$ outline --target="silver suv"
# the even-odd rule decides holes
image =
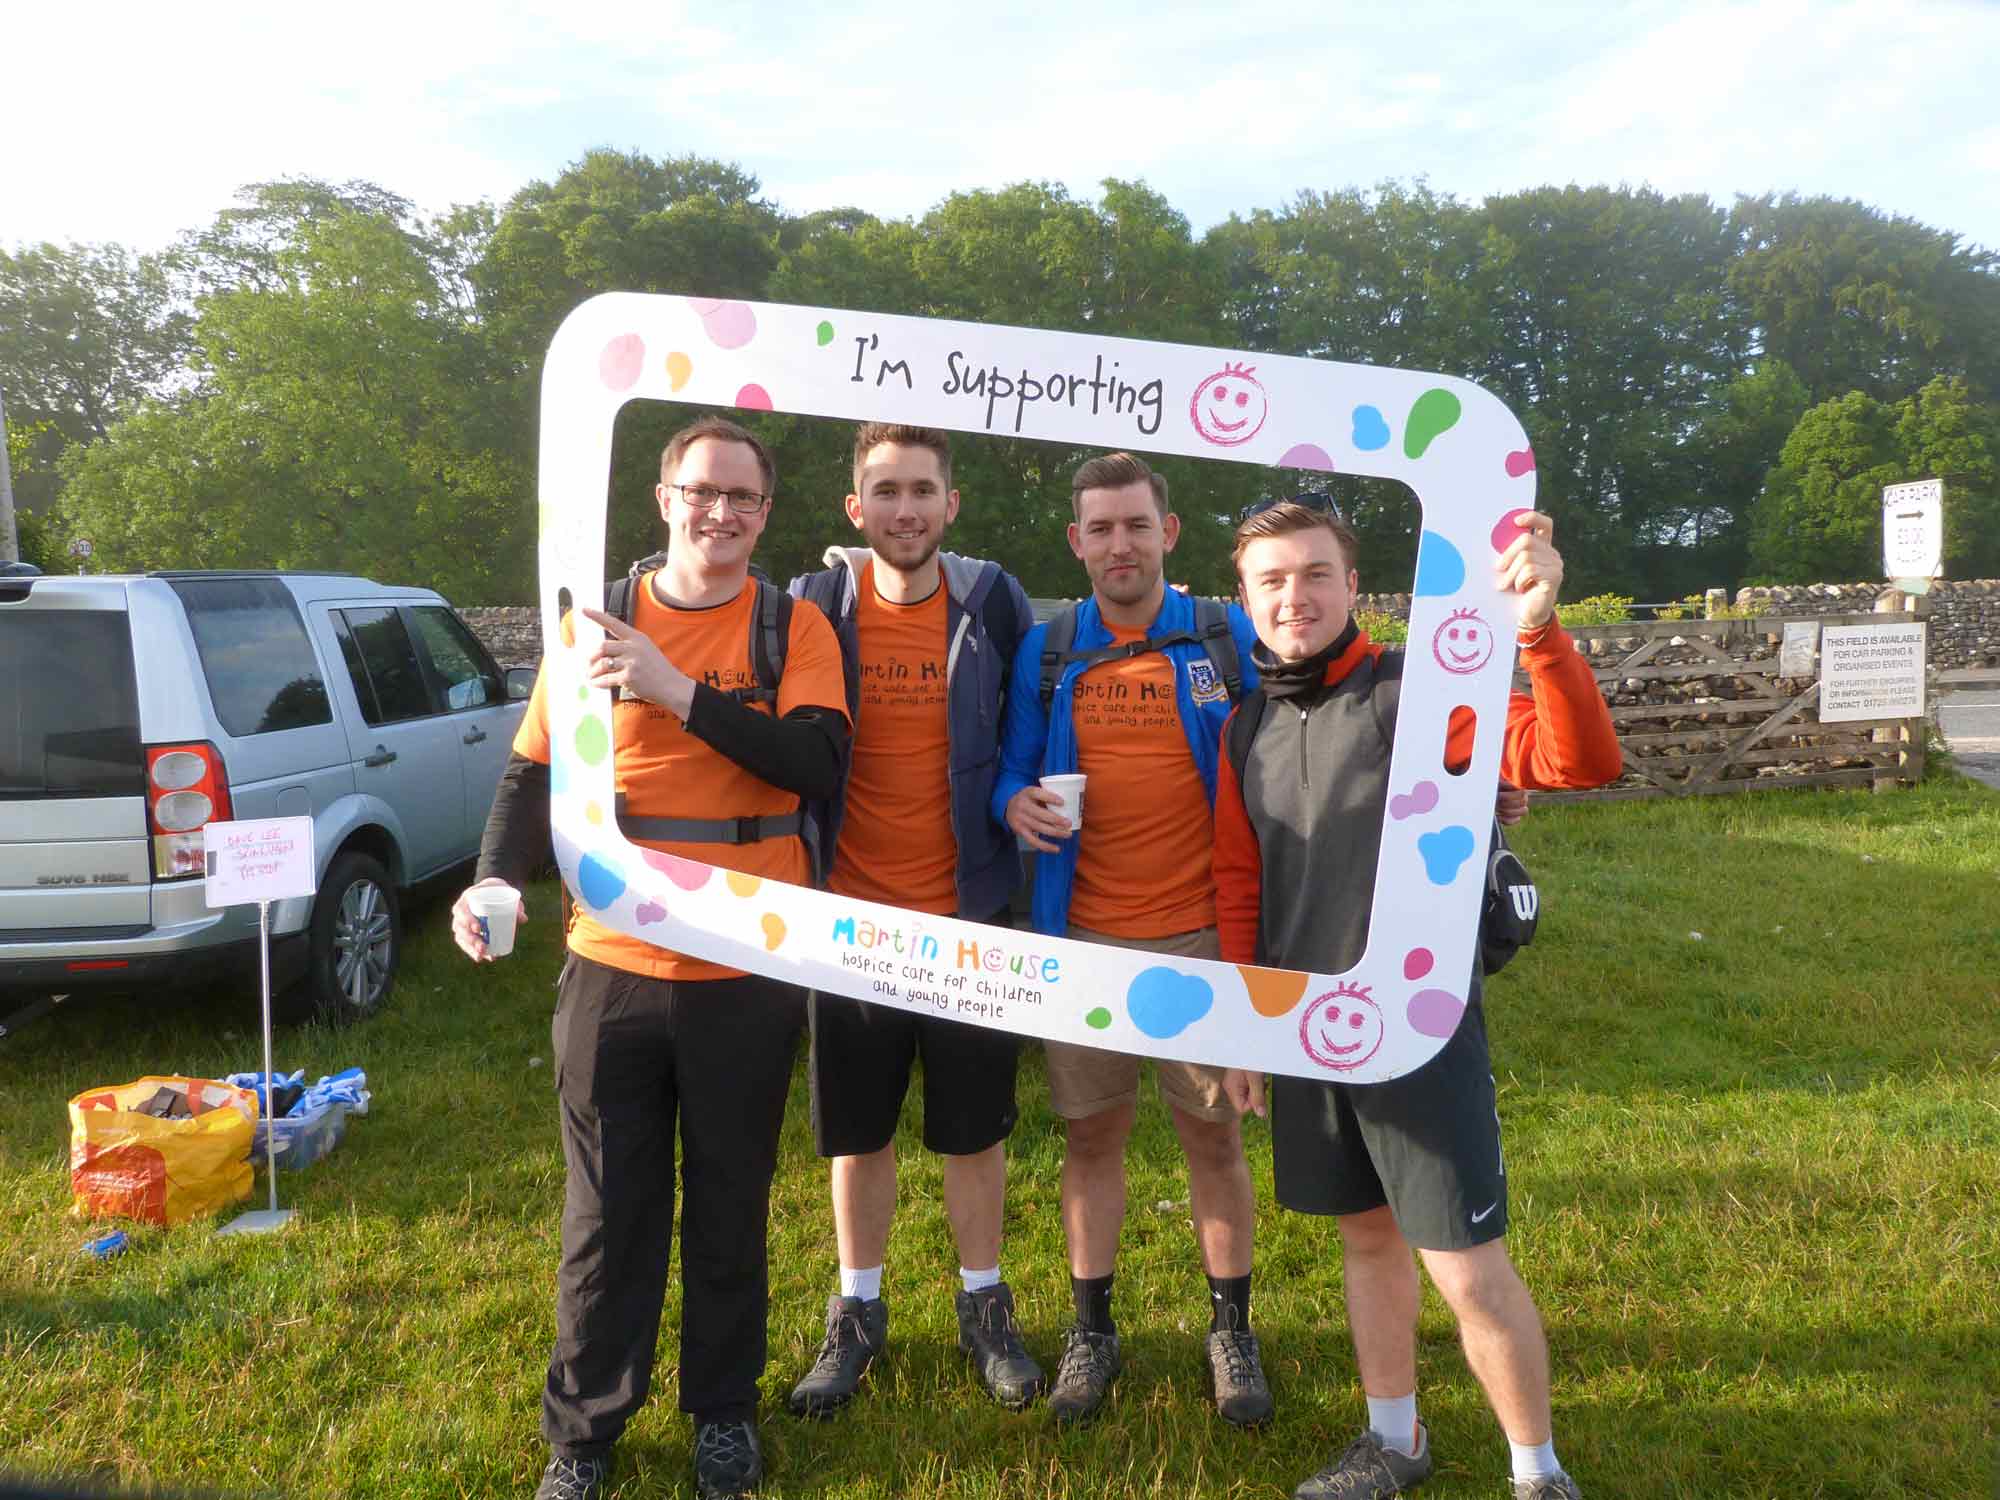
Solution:
[[[129,576],[0,578],[0,1003],[7,997],[255,974],[257,908],[209,909],[204,900],[202,829],[208,821],[310,815],[315,820],[318,894],[272,904],[274,982],[323,1015],[351,1019],[377,1010],[393,986],[401,935],[399,892],[472,859],[533,678],[526,668],[505,674],[439,594],[346,576],[249,572],[172,572]]]

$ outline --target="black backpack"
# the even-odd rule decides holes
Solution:
[[[1479,943],[1482,974],[1491,975],[1503,968],[1521,948],[1533,942],[1539,915],[1539,891],[1524,864],[1508,844],[1497,818],[1493,823],[1481,909]],[[1269,701],[1261,689],[1244,699],[1226,726],[1224,748],[1240,788],[1248,755]],[[1371,692],[1371,704],[1385,738],[1392,737],[1378,697]],[[1398,654],[1380,679],[1400,681],[1401,658]],[[1382,662],[1390,664],[1392,657],[1385,652]]]
[[[813,884],[823,884],[832,852],[824,833],[828,825],[827,809],[821,803],[805,802],[793,813],[740,818],[644,818],[626,814],[622,795],[617,810],[618,826],[627,836],[659,841],[715,842],[738,845],[797,834],[806,845]],[[758,592],[751,617],[749,649],[756,686],[729,690],[727,694],[742,703],[770,702],[774,716],[785,664],[794,599],[784,590],[770,583],[760,570],[752,570],[751,582]],[[606,584],[606,612],[629,625],[633,622],[633,596],[642,576],[663,564],[665,554],[656,554],[635,562],[626,577]],[[844,663],[849,677],[850,699],[853,695],[853,663]]]
[[[1200,644],[1234,705],[1242,698],[1242,677],[1235,639],[1230,629],[1227,606],[1218,600],[1198,597],[1194,599],[1196,629],[1171,632],[1160,637],[1086,651],[1072,650],[1076,633],[1078,605],[1072,603],[1049,620],[1040,663],[1040,700],[1045,713],[1051,708],[1057,683],[1068,664],[1079,661],[1091,664],[1125,658],[1179,644]]]

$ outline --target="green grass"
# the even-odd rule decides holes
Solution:
[[[1592,1497],[1963,1497],[1993,1494],[2000,1353],[2000,795],[1946,775],[1900,795],[1798,793],[1537,810],[1515,840],[1544,887],[1542,937],[1492,988],[1489,1005],[1514,1195],[1512,1248],[1552,1333],[1558,1449]],[[68,1214],[65,1100],[152,1070],[214,1074],[255,1066],[255,1027],[242,1000],[77,1000],[0,1048],[0,1467],[70,1482],[305,1496],[481,1496],[528,1492],[541,1462],[537,1397],[550,1338],[561,1175],[547,1065],[556,940],[545,890],[518,957],[475,972],[450,949],[440,907],[414,913],[405,975],[390,1012],[356,1030],[281,1033],[281,1068],[367,1067],[376,1105],[331,1158],[280,1183],[302,1219],[280,1237],[218,1241],[205,1225],[136,1232],[130,1253],[102,1264],[77,1253],[90,1229]],[[775,1495],[1283,1495],[1362,1422],[1331,1226],[1270,1208],[1268,1134],[1248,1131],[1262,1196],[1256,1308],[1280,1415],[1263,1435],[1237,1435],[1207,1410],[1199,1342],[1206,1306],[1185,1212],[1186,1183],[1163,1111],[1149,1094],[1136,1144],[1117,1302],[1128,1362],[1107,1417],[1077,1434],[986,1404],[955,1355],[949,1296],[955,1264],[934,1162],[907,1139],[903,1199],[889,1261],[892,1352],[855,1408],[822,1426],[785,1417],[781,1397],[811,1358],[834,1265],[823,1169],[810,1153],[802,1076],[793,1097],[774,1209],[771,1350],[764,1429]],[[1005,1263],[1034,1351],[1051,1365],[1069,1308],[1056,1201],[1061,1137],[1031,1058],[1013,1150]],[[1421,1398],[1441,1465],[1427,1497],[1502,1494],[1506,1451],[1434,1295],[1422,1323]],[[685,1494],[690,1440],[675,1399],[670,1331],[653,1397],[620,1446],[619,1496]]]

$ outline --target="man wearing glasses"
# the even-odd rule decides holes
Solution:
[[[1547,1347],[1537,1312],[1504,1247],[1508,1193],[1476,970],[1464,1019],[1435,1059],[1403,1079],[1362,1087],[1281,1076],[1271,1090],[1276,1198],[1289,1209],[1336,1216],[1343,1247],[1346,1300],[1369,1417],[1368,1429],[1294,1491],[1295,1500],[1385,1500],[1423,1482],[1434,1466],[1415,1398],[1415,1335],[1421,1292],[1413,1246],[1459,1323],[1465,1354],[1509,1440],[1517,1500],[1579,1500],[1552,1447]],[[1213,863],[1222,954],[1228,961],[1334,974],[1346,972],[1365,952],[1402,674],[1402,653],[1373,644],[1354,622],[1356,537],[1327,502],[1255,507],[1238,528],[1235,553],[1241,596],[1257,631],[1261,691],[1238,708],[1219,767]],[[1522,788],[1589,787],[1618,775],[1622,753],[1591,671],[1553,614],[1563,569],[1548,516],[1523,512],[1518,534],[1494,563],[1499,586],[1518,597],[1518,646],[1534,692],[1510,700],[1501,773]],[[1228,1092],[1241,1108],[1264,1112],[1263,1076],[1231,1069]],[[1462,769],[1472,754],[1472,720],[1454,716],[1445,751],[1446,769]],[[1495,643],[1453,631],[1439,649],[1491,653]]]
[[[680,1406],[695,1419],[695,1486],[703,1498],[747,1494],[763,1477],[754,1413],[766,1355],[768,1207],[780,1130],[805,1004],[796,987],[658,947],[609,929],[580,909],[572,912],[552,1034],[567,1175],[554,1347],[544,1392],[542,1432],[552,1448],[537,1500],[597,1500],[607,1491],[610,1449],[648,1392],[673,1236],[676,1132],[680,1141],[681,1247]],[[590,686],[614,691],[614,772],[620,829],[639,846],[786,883],[811,883],[802,805],[837,793],[850,734],[840,650],[825,617],[807,602],[790,606],[782,675],[774,691],[760,684],[752,641],[764,585],[749,578],[750,554],[767,521],[775,473],[768,451],[744,428],[712,416],[680,431],[665,447],[656,498],[669,536],[664,566],[639,578],[629,624],[599,611],[584,611],[606,633],[585,667]],[[548,852],[549,743],[545,676],[538,680],[486,828],[477,875],[522,886]],[[454,939],[475,962],[489,958],[463,895],[453,909]]]

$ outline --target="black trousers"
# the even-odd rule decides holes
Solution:
[[[543,1434],[555,1452],[580,1459],[604,1455],[647,1396],[666,1290],[675,1208],[675,1130],[680,1134],[681,1242],[680,1407],[700,1421],[735,1421],[753,1416],[767,1351],[767,1229],[770,1191],[789,1083],[804,1018],[803,993],[794,986],[756,976],[693,982],[663,981],[571,956],[563,972],[552,1034],[567,1175],[557,1302],[557,1332],[543,1399]]]

